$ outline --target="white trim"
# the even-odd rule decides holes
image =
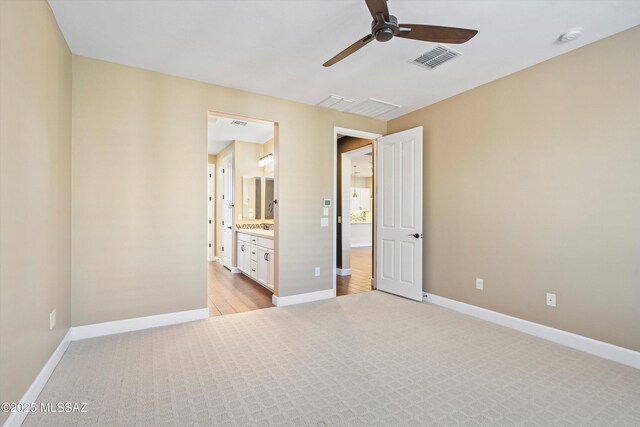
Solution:
[[[337,142],[337,136],[338,134],[355,137],[357,138],[370,139],[374,140],[382,136],[381,134],[368,132],[345,128],[339,127],[334,127],[334,136]]]
[[[635,351],[572,333],[507,315],[479,307],[432,294],[427,294],[426,302],[444,307],[494,323],[532,335],[559,344],[597,356],[639,369],[640,369],[640,352]]]
[[[214,260],[216,262],[222,265],[223,263],[223,262],[222,258],[221,258],[217,256],[216,256]]]
[[[350,246],[353,247],[372,247],[372,243],[351,243]]]
[[[321,300],[328,299],[336,297],[336,293],[335,289],[327,289],[329,290],[318,291],[288,296],[281,297],[274,295],[272,297],[272,302],[275,306],[280,307],[297,304],[304,303]]]
[[[336,268],[336,274],[340,276],[348,276],[352,274],[352,270],[350,268],[348,269],[344,269]]]
[[[207,201],[207,214],[211,223],[206,225],[208,226],[207,231],[209,242],[211,245],[208,249],[208,261],[211,262],[216,260],[215,251],[216,241],[215,237],[216,219],[216,208],[217,206],[215,190],[216,166],[217,165],[208,163],[207,168],[207,175],[210,171],[212,172],[208,178],[208,187],[210,184],[211,194],[206,195],[212,199]],[[212,206],[212,211],[209,210],[209,202]]]
[[[333,151],[333,204],[336,208],[333,209],[333,223],[332,240],[333,244],[332,263],[333,271],[332,286],[333,298],[336,294],[337,258],[337,184],[337,157],[338,153],[337,146],[338,134],[374,140],[382,136],[382,134],[368,132],[334,126]],[[273,304],[278,306],[277,302],[280,298],[273,295]],[[326,291],[318,291],[322,293]]]
[[[90,338],[151,328],[178,324],[198,320],[207,319],[209,316],[209,308],[198,309],[179,312],[168,313],[143,317],[120,320],[88,325],[72,327],[71,329],[73,341]]]
[[[20,404],[27,404],[35,402],[66,351],[72,339],[72,332],[70,328],[65,335],[60,343],[38,374],[31,385],[20,400]],[[2,426],[7,427],[19,426],[23,423],[29,412],[12,412]]]
[[[230,270],[231,272],[235,274],[242,273],[242,270],[240,268],[233,266],[232,266]]]

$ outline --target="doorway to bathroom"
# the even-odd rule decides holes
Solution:
[[[211,317],[271,307],[273,294],[277,291],[277,255],[276,250],[277,198],[277,123],[216,112],[208,112],[208,172],[214,171],[211,177],[207,196],[210,210],[208,229],[210,243],[208,266],[208,304]]]

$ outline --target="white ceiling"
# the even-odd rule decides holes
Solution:
[[[587,44],[640,24],[640,1],[614,0],[426,0],[390,0],[389,11],[402,23],[418,23],[478,29],[478,35],[464,45],[449,45],[464,55],[430,72],[407,62],[432,48],[435,44],[405,39],[394,39],[386,43],[373,42],[343,61],[329,68],[321,67],[324,62],[369,32],[371,19],[364,0],[270,0],[162,1],[48,0],[73,53],[104,60],[315,105],[332,93],[359,101],[373,98],[401,105],[399,109],[378,118],[390,119],[470,89]],[[557,43],[558,36],[573,27],[582,27],[585,35],[569,43]]]
[[[260,144],[262,144],[273,138],[274,133],[274,129],[273,125],[253,122],[246,122],[244,126],[232,123],[234,119],[223,117],[218,117],[210,115],[208,119],[208,154],[217,154],[235,140]]]

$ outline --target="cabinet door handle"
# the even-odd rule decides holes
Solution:
[[[268,252],[264,254],[264,259],[267,261],[269,261],[269,254]]]
[[[244,246],[245,245],[241,245],[241,251],[244,252],[245,251]]]

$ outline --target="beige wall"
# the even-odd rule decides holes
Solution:
[[[389,122],[389,133],[424,125],[424,209],[425,217],[424,287],[425,291],[640,351],[640,55],[633,55],[640,43],[640,26],[622,33]],[[557,293],[557,309],[545,306],[545,292]],[[475,277],[484,278],[484,291],[475,290]]]
[[[206,307],[206,215],[206,186],[207,110],[279,122],[279,264],[280,296],[331,289],[332,226],[321,229],[322,199],[333,195],[333,175],[329,166],[333,161],[333,127],[337,126],[379,133],[385,133],[387,123],[324,109],[86,58],[73,56],[73,313],[73,324],[77,325]],[[313,277],[314,266],[322,267],[321,277]]]
[[[24,2],[0,0],[0,198],[2,202],[0,206],[0,402],[18,402],[60,342],[70,326],[71,212],[71,55],[47,3],[43,1]],[[49,331],[49,313],[55,308],[57,312],[57,326]],[[6,420],[8,414],[0,411],[0,425]]]
[[[209,153],[208,158],[208,164],[216,164],[217,159],[216,155],[210,155]]]

